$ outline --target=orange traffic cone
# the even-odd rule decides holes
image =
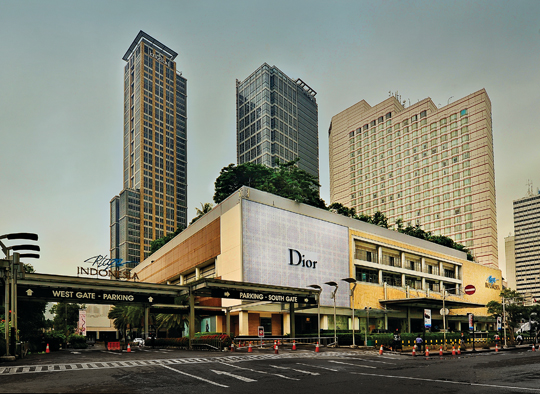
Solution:
[[[293,351],[297,350],[295,340],[293,340],[293,344],[292,349]]]
[[[429,357],[429,349],[427,345],[426,344],[425,356],[428,357]]]
[[[127,351],[127,352],[131,352],[131,348],[129,343],[128,342]]]
[[[234,343],[233,341],[231,344],[231,352],[235,352],[235,348]]]
[[[275,354],[279,354],[278,347],[278,345],[276,345],[275,350]]]
[[[315,350],[315,352],[319,352],[319,342],[317,342]]]
[[[275,339],[274,342],[274,346],[273,347],[275,351],[277,344],[276,340]]]
[[[495,352],[499,352],[498,345],[499,344],[496,344],[495,351]]]
[[[452,351],[452,356],[455,356],[456,354],[455,346],[454,344]]]
[[[251,341],[249,342],[248,353],[252,353],[253,352],[252,347],[252,343]]]
[[[46,348],[46,352],[44,352],[48,354],[49,352],[50,354],[49,345],[47,342]],[[533,346],[534,348],[534,345]]]
[[[414,345],[412,351],[412,356],[415,357],[416,355],[416,345]]]
[[[532,351],[535,352],[536,350],[534,343],[532,346]]]
[[[461,355],[461,348],[462,347],[458,346],[457,353],[459,355]]]
[[[439,353],[439,356],[443,356],[443,350],[442,345],[441,345]]]
[[[382,355],[383,353],[383,346],[382,344],[379,351],[379,355]]]

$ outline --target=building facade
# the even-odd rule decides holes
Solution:
[[[187,285],[197,286],[198,281],[210,278],[266,286],[282,286],[306,289],[313,284],[320,285],[321,329],[350,329],[353,325],[360,331],[378,329],[399,329],[405,332],[418,332],[422,327],[424,308],[432,309],[434,329],[444,327],[439,312],[443,305],[443,290],[447,291],[445,302],[450,311],[446,326],[453,330],[467,330],[467,312],[475,313],[478,330],[492,329],[494,320],[487,314],[486,303],[499,297],[502,279],[500,270],[468,261],[465,253],[394,231],[253,189],[243,187],[173,239],[134,269],[142,281],[182,286]],[[195,303],[200,306],[229,309],[232,334],[257,336],[257,326],[263,326],[267,335],[285,335],[290,333],[290,308],[287,303],[255,302],[224,298],[200,298]],[[294,308],[296,333],[316,333],[318,328],[317,305],[303,305],[301,300]],[[225,332],[225,317],[219,316],[209,317],[213,331]],[[330,281],[338,282],[335,322],[331,286],[324,284]],[[357,282],[354,297],[350,297],[350,284],[341,280],[353,277]],[[472,295],[465,295],[463,290],[466,285],[474,285],[477,291]],[[353,324],[351,309],[354,302],[355,316]],[[370,308],[368,321],[365,308]],[[196,331],[206,331],[202,325]]]
[[[535,196],[531,192],[528,196],[513,202],[514,221],[515,265],[515,270],[516,290],[528,298],[540,299],[540,193]]]
[[[243,81],[236,80],[237,138],[237,164],[251,162],[272,167],[276,165],[276,161],[283,163],[299,158],[298,167],[319,178],[318,127],[318,106],[315,98],[316,92],[307,85],[300,79],[293,80],[286,75],[276,67],[265,63]]]
[[[516,290],[516,271],[515,248],[515,236],[510,235],[504,238],[505,244],[505,255],[506,273],[506,277],[507,287],[513,290]]]
[[[473,254],[477,262],[494,267],[498,265],[495,188],[491,104],[487,92],[483,89],[438,109],[429,97],[405,108],[394,95],[373,107],[363,100],[333,117],[329,129],[330,174],[331,202],[337,202],[355,209],[359,213],[372,214],[379,210],[388,217],[390,224],[401,218],[405,225],[418,225],[436,235],[445,235],[466,246]]]
[[[181,226],[187,226],[187,81],[177,69],[175,59],[178,54],[141,30],[123,57],[126,62],[124,72],[123,191],[110,202],[111,218],[110,232],[111,246],[111,258],[129,261],[135,264],[145,259],[149,255],[151,241],[174,231]]]

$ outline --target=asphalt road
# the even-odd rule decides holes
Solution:
[[[323,349],[319,354],[309,350],[281,350],[279,356],[268,350],[256,350],[252,353],[242,352],[231,353],[201,352],[146,348],[128,353],[108,352],[98,349],[56,352],[46,355],[32,355],[22,360],[0,363],[0,392],[77,393],[202,393],[210,391],[216,393],[416,393],[540,393],[540,352],[532,352],[527,348],[511,351],[478,353],[452,357],[451,355],[414,358],[407,354],[386,353],[381,356],[372,351],[347,349]]]

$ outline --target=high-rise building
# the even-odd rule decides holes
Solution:
[[[275,167],[277,161],[283,163],[299,158],[298,167],[319,178],[318,131],[318,106],[315,98],[316,92],[300,79],[293,80],[286,75],[276,67],[265,63],[243,81],[236,80],[237,136],[237,164],[251,162]]]
[[[187,225],[187,114],[186,110],[187,98],[187,81],[177,69],[175,60],[177,53],[141,30],[122,59],[127,62],[124,68],[124,110],[123,191],[111,200],[111,251],[111,258],[118,258],[137,263],[148,257],[151,241],[174,231],[179,227]]]
[[[506,274],[505,279],[506,277],[507,287],[513,290],[516,290],[516,272],[515,249],[515,236],[511,235],[504,238],[505,244],[505,256]]]
[[[332,117],[329,132],[330,174],[331,203],[337,202],[355,209],[360,213],[371,214],[381,210],[389,219],[389,223],[394,223],[401,218],[405,225],[418,225],[436,235],[445,235],[462,244],[472,251],[476,261],[484,265],[498,266],[495,188],[491,105],[487,92],[483,89],[440,108],[427,98],[407,107],[394,95],[372,107],[364,100]]]
[[[528,196],[513,202],[514,223],[515,263],[516,290],[526,296],[531,296],[540,300],[540,193],[535,195],[530,191]]]

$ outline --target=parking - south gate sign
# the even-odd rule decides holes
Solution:
[[[224,289],[212,289],[211,294],[212,297],[236,299],[245,300],[279,302],[296,303],[313,304],[317,304],[317,299],[313,296],[307,296],[291,294],[263,292],[253,291],[242,291],[230,289],[222,290]]]
[[[18,296],[29,298],[41,298],[81,303],[107,303],[112,304],[124,302],[129,303],[160,304],[174,304],[175,297],[158,295],[146,294],[148,295],[125,293],[112,291],[94,290],[75,290],[67,288],[63,289],[59,288],[55,289],[39,287],[25,286],[18,285]]]

